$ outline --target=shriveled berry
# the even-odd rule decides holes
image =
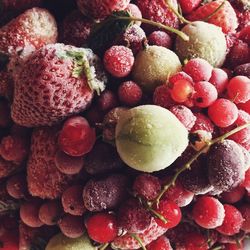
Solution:
[[[194,93],[193,97],[195,105],[198,107],[205,108],[211,106],[216,100],[218,96],[218,93],[215,87],[210,83],[206,81],[200,81],[196,83],[195,82],[194,89],[195,93]]]
[[[138,200],[135,199],[131,199],[122,204],[119,210],[118,215],[119,226],[123,229],[125,230],[129,233],[141,233],[145,231],[145,230],[149,228],[151,221],[151,215],[149,211],[145,208],[142,205]]]
[[[81,156],[89,152],[92,148],[94,144],[96,139],[95,130],[90,127],[87,120],[84,118],[80,116],[76,116],[70,118],[65,122],[61,131],[59,135],[59,139],[58,140],[61,150],[68,154],[72,156]]]
[[[142,91],[140,86],[134,82],[132,81],[126,81],[128,82],[124,82],[119,86],[118,93],[119,99],[122,104],[129,106],[134,106],[138,104],[141,100],[142,96]]]
[[[113,46],[105,52],[104,59],[104,65],[107,71],[113,76],[118,78],[128,76],[131,71],[135,60],[133,54],[132,50],[124,46]]]
[[[81,216],[86,211],[86,207],[85,209],[82,196],[83,190],[83,186],[79,185],[74,185],[65,190],[63,194],[61,199],[63,208],[65,212],[70,214],[73,215]]]
[[[95,241],[99,243],[105,243],[113,241],[118,234],[118,228],[117,219],[113,214],[103,213],[98,213],[93,215],[87,220],[86,225],[87,231],[90,238]]]
[[[150,45],[155,45],[165,47],[169,49],[172,47],[172,40],[169,34],[163,31],[153,31],[148,37],[148,41]]]
[[[225,215],[225,213],[224,208],[221,202],[215,198],[208,196],[203,196],[198,198],[198,199],[194,205],[192,212],[192,215],[195,222],[200,226],[207,229],[212,229],[222,225]]]
[[[147,200],[152,200],[156,198],[161,189],[161,187],[160,180],[156,177],[152,175],[148,174],[140,174],[135,180],[133,186],[133,190],[135,193],[135,194],[145,198]]]
[[[193,114],[191,110],[183,105],[178,105],[174,106],[169,109],[181,122],[189,131],[191,130],[195,123],[196,119],[195,115]]]
[[[176,226],[180,223],[182,215],[180,208],[177,206],[175,202],[166,199],[162,199],[159,203],[158,206],[156,205],[153,206],[154,210],[158,213],[162,215],[166,220],[166,223],[160,219],[155,219],[158,225],[160,225],[160,226],[168,229]]]
[[[75,216],[68,214],[65,215],[65,216],[58,221],[58,225],[62,233],[66,236],[70,238],[77,238],[83,235],[85,231],[83,217],[79,216]]]
[[[166,108],[168,108],[174,105],[175,103],[171,96],[169,87],[165,84],[157,87],[154,92],[153,99],[153,103],[156,105]]]
[[[232,102],[229,100],[222,98],[218,99],[208,108],[208,113],[209,117],[214,123],[216,125],[219,127],[227,127],[231,125],[235,122],[238,117],[238,109],[236,105]]]
[[[244,76],[236,76],[230,80],[228,85],[227,87],[228,97],[236,103],[244,103],[250,100],[250,80],[248,77]]]
[[[226,88],[228,84],[228,77],[227,73],[223,70],[219,68],[215,68],[212,70],[212,74],[209,80],[210,83],[214,85],[217,90],[218,94],[222,94]]]
[[[231,205],[226,204],[224,205],[225,213],[225,217],[223,223],[220,227],[216,228],[216,230],[222,234],[227,235],[233,235],[239,232],[243,224],[244,219],[243,218],[239,210],[235,208],[235,207]]]
[[[148,245],[147,246],[147,250],[173,250],[173,249],[168,238],[167,237],[163,235],[164,236],[161,236],[156,240],[152,242]]]
[[[210,63],[203,59],[199,58],[195,58],[188,61],[188,63],[184,65],[183,71],[190,75],[195,82],[204,81],[209,81],[209,80],[211,77],[213,68],[210,64]]]

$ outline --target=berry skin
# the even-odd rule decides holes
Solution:
[[[58,221],[58,225],[62,233],[66,236],[70,238],[77,238],[83,235],[85,231],[84,226],[84,221],[82,217],[80,216],[74,216],[67,214],[65,216]]]
[[[61,199],[63,208],[65,212],[70,214],[72,215],[79,216],[83,215],[83,214],[86,210],[83,203],[82,195],[83,191],[83,187],[80,185],[74,185],[65,190],[63,194]]]
[[[192,95],[194,91],[193,84],[191,83],[187,80],[179,80],[175,82],[171,89],[171,95],[172,99],[178,103],[182,103],[189,100],[189,99]]]
[[[228,192],[223,192],[220,196],[221,200],[224,202],[232,204],[237,202],[241,200],[245,194],[245,189],[242,185],[241,183],[241,185]]]
[[[158,225],[167,229],[168,229],[172,228],[176,226],[180,223],[182,215],[181,212],[180,208],[177,206],[175,202],[164,199],[159,202],[158,207],[155,204],[153,207],[155,211],[163,216],[167,221],[166,223],[161,220],[157,218],[155,219]]]
[[[170,244],[169,239],[165,236],[160,236],[158,239],[152,242],[148,245],[146,246],[147,250],[173,250],[173,249]]]
[[[113,46],[105,52],[104,59],[104,65],[106,69],[112,76],[120,78],[124,77],[129,75],[132,69],[135,60],[131,49],[128,48],[123,46]]]
[[[184,236],[184,240],[183,249],[188,250],[208,250],[209,248],[207,241],[207,239],[201,234],[197,232],[192,232],[188,233]]]
[[[213,104],[216,100],[218,96],[218,93],[215,87],[210,83],[205,81],[201,81],[196,83],[195,82],[194,89],[195,93],[194,93],[193,97],[195,105],[198,107],[204,108],[208,107]]]
[[[184,66],[183,71],[192,77],[192,78],[195,82],[204,81],[209,81],[210,77],[211,77],[213,68],[206,60],[200,58],[196,58],[188,61],[188,63]]]
[[[193,81],[192,77],[188,75],[188,74],[183,71],[179,71],[181,72],[178,72],[169,78],[169,81],[170,87],[174,85],[174,83],[178,81],[179,80],[186,80],[190,82],[191,83],[193,83]]]
[[[222,99],[217,99],[208,109],[208,114],[209,118],[213,121],[215,125],[222,128],[227,127],[231,125],[237,120],[238,116],[238,109],[236,105],[232,102],[229,100],[221,98]]]
[[[249,115],[250,113],[250,100],[245,103],[240,103],[237,105],[239,109],[240,109],[248,113]]]
[[[209,133],[213,133],[214,131],[214,126],[210,119],[208,117],[201,113],[194,113],[195,117],[196,115],[196,120],[194,125],[191,131],[194,132],[199,130],[203,130],[209,132]]]
[[[228,250],[244,250],[242,243],[240,242],[239,244],[237,243],[238,244],[232,243],[225,244],[225,248],[223,249]]]
[[[184,14],[188,14],[193,11],[199,6],[202,1],[200,0],[179,0],[179,3],[181,7],[181,9]]]
[[[46,202],[40,207],[39,212],[39,219],[46,225],[52,226],[53,225],[57,224],[57,222],[60,217],[62,213],[62,210],[59,202],[55,200],[51,200],[53,201],[48,201]]]
[[[84,164],[84,160],[83,157],[74,157],[67,154],[60,150],[59,149],[56,153],[55,158],[55,164],[59,171],[62,173],[70,175],[78,174],[81,170],[82,169]]]
[[[220,201],[212,197],[207,196],[203,196],[199,198],[198,199],[193,208],[192,213],[194,221],[200,226],[207,229],[212,229],[222,225],[225,215],[224,207],[223,206],[220,202]]]
[[[118,214],[119,226],[121,228],[129,233],[136,233],[136,234],[144,232],[145,230],[149,228],[151,221],[151,215],[149,211],[143,207],[141,203],[137,200],[135,199],[131,199],[122,204],[122,205],[119,210]]]
[[[196,119],[195,115],[193,114],[191,110],[183,105],[177,105],[175,106],[174,106],[169,109],[181,122],[187,129],[189,131],[191,130],[195,123]]]
[[[169,87],[165,84],[157,87],[154,92],[153,99],[153,103],[156,105],[166,108],[168,108],[174,105],[175,103],[171,96]]]
[[[152,175],[148,174],[140,174],[135,180],[133,186],[133,190],[135,194],[140,196],[146,199],[147,200],[152,200],[156,198],[158,194],[161,190],[161,185],[160,180],[156,177]]]
[[[109,90],[105,90],[99,97],[97,103],[98,103],[98,107],[101,112],[107,112],[114,108],[118,106],[118,99],[116,95],[111,91]]]
[[[84,118],[80,116],[76,116],[70,118],[65,122],[61,131],[59,135],[58,142],[61,149],[63,151],[67,154],[71,156],[81,156],[91,151],[91,150],[94,145],[96,138],[95,130],[90,127],[87,120]]]
[[[155,45],[165,47],[169,49],[172,47],[172,43],[173,43],[171,38],[169,34],[163,31],[153,31],[148,37],[148,43],[151,45]]]
[[[216,25],[222,28],[222,31],[227,34],[228,33],[234,33],[238,26],[238,20],[235,12],[233,8],[230,3],[227,0],[224,5],[221,9],[208,19],[208,22],[212,24]],[[209,16],[211,14],[222,4],[223,0],[215,0],[217,1],[210,2],[200,7],[196,10],[191,13],[188,17],[188,19],[192,21],[203,20]]]
[[[239,210],[234,207],[235,206],[225,204],[224,206],[225,212],[225,217],[223,223],[220,227],[216,228],[217,231],[224,235],[233,235],[239,232],[242,226],[244,220]]]
[[[26,176],[21,174],[19,174],[14,176],[13,176],[8,179],[6,186],[7,191],[9,195],[16,199],[21,199],[27,197],[28,193],[26,178]]]
[[[128,82],[124,82],[119,86],[118,93],[119,99],[122,104],[129,106],[136,106],[141,101],[142,95],[142,91],[139,85],[132,81],[126,81]]]
[[[222,94],[226,88],[228,83],[228,77],[227,73],[223,70],[219,68],[215,68],[212,70],[212,74],[210,80],[209,78],[209,82],[213,84],[217,90],[218,94]]]
[[[82,13],[95,19],[102,19],[106,17],[115,11],[120,11],[125,9],[128,5],[130,1],[130,0],[82,0],[76,0],[77,4]]]
[[[248,77],[244,76],[236,76],[230,80],[228,85],[227,88],[228,95],[231,100],[233,100],[234,103],[244,103],[250,100],[250,80]]]
[[[248,204],[244,204],[239,207],[239,211],[240,211],[244,220],[242,225],[241,229],[244,230],[244,231],[249,233],[250,231],[250,205]]]
[[[39,218],[39,210],[41,203],[40,201],[34,200],[32,201],[26,202],[21,205],[20,210],[20,217],[23,222],[30,227],[40,227],[44,224],[43,223]]]
[[[142,14],[140,10],[137,5],[131,3],[130,2],[125,10],[129,11],[133,17],[142,18]],[[135,21],[135,24],[139,26],[141,25],[141,22],[139,21]]]
[[[112,214],[104,213],[98,213],[93,215],[87,220],[86,225],[87,231],[90,238],[95,241],[99,243],[105,243],[113,241],[117,236],[118,234],[118,228],[117,221],[116,217]]]

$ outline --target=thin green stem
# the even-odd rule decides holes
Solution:
[[[154,215],[159,219],[161,220],[166,224],[168,222],[166,218],[164,216],[157,212],[149,206],[148,207],[147,209]]]
[[[131,237],[135,239],[140,245],[143,250],[147,250],[142,241],[140,237],[136,234],[131,233],[131,235],[130,233]]]
[[[160,201],[160,200],[164,194],[170,187],[175,185],[176,181],[180,174],[189,169],[190,169],[193,162],[197,160],[201,154],[205,153],[209,150],[211,146],[219,142],[221,142],[225,139],[238,132],[250,126],[250,123],[247,123],[234,129],[225,134],[214,139],[210,141],[205,145],[185,164],[177,171],[170,182],[166,184],[156,198],[151,204],[151,206],[156,203],[158,205]]]
[[[173,33],[174,33],[179,36],[185,41],[189,41],[189,36],[187,35],[183,32],[179,30],[173,28],[169,26],[150,20],[142,18],[139,18],[131,16],[130,17],[126,16],[114,16],[114,18],[122,20],[125,20],[138,21],[158,27],[160,29],[164,29]]]
[[[223,249],[222,246],[216,246],[218,247],[210,248],[210,250],[222,250]]]
[[[100,250],[105,250],[109,245],[109,243],[105,243],[107,244],[103,244],[99,249]]]
[[[223,8],[224,4],[225,6],[226,0],[224,0],[220,6],[218,8],[205,18],[204,19],[203,21],[207,21],[213,16],[222,8]]]

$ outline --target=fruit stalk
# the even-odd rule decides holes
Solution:
[[[204,21],[206,22],[207,21],[213,16],[222,8],[223,8],[224,4],[225,6],[226,0],[224,0],[221,4],[217,9],[214,10],[216,11],[214,11],[203,20]]]
[[[133,238],[140,244],[142,249],[145,250],[147,250],[144,245],[142,241],[138,235],[136,234],[130,233],[132,234],[130,234],[132,238]]]

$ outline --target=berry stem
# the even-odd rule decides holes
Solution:
[[[139,18],[131,16],[115,16],[114,14],[114,18],[121,20],[128,20],[135,21],[139,21],[143,23],[149,24],[153,26],[155,26],[161,29],[164,29],[173,33],[174,33],[179,36],[185,41],[189,41],[189,36],[188,36],[183,32],[179,30],[172,28],[169,26],[150,20],[142,18]]]
[[[177,16],[182,23],[184,23],[188,24],[193,23],[189,21],[182,16],[178,11],[179,10],[176,10],[172,4],[171,4],[169,0],[165,0],[166,5],[167,5],[172,12]]]
[[[166,224],[168,222],[166,218],[164,216],[157,212],[149,206],[146,208],[154,215],[161,220]]]
[[[203,21],[207,21],[213,16],[222,8],[223,8],[224,4],[225,6],[226,0],[224,0],[219,7],[215,9],[212,13],[205,18],[204,17]]]
[[[106,243],[102,245],[99,249],[100,250],[105,250],[109,245],[109,243]]]
[[[250,123],[247,123],[234,129],[229,132],[210,141],[205,145],[201,148],[201,150],[196,153],[192,158],[177,171],[170,182],[165,185],[159,194],[156,198],[152,203],[152,204],[156,203],[158,205],[160,201],[160,200],[166,191],[172,186],[174,186],[176,181],[180,174],[187,170],[191,168],[192,163],[196,160],[197,160],[200,155],[207,152],[210,148],[213,145],[219,142],[221,142],[225,139],[238,132],[250,126]]]
[[[131,233],[131,235],[130,233],[131,237],[135,239],[140,245],[143,250],[147,250],[144,245],[140,237],[136,234]]]

